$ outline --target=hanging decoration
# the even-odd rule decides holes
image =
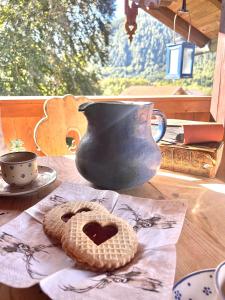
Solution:
[[[126,19],[125,28],[127,33],[129,37],[130,43],[131,43],[133,39],[133,35],[135,34],[137,27],[136,19],[138,14],[138,7],[139,7],[133,0],[130,6],[130,0],[125,0],[125,11]]]
[[[125,28],[127,33],[129,37],[130,42],[132,42],[133,38],[134,35],[137,29],[137,25],[136,20],[138,13],[138,8],[142,8],[144,10],[156,9],[160,7],[161,6],[167,6],[173,2],[175,0],[124,0],[125,2],[125,11],[126,19]]]
[[[193,69],[195,50],[195,44],[190,42],[191,26],[191,21],[190,12],[186,8],[186,0],[183,0],[182,8],[178,11],[174,17],[173,41],[173,43],[167,45],[166,54],[166,78],[168,79],[193,78]],[[184,41],[176,43],[175,37],[176,31],[176,24],[177,16],[183,13],[189,13],[189,25],[188,36],[187,41]]]

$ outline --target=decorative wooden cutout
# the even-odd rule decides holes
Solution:
[[[69,128],[66,136],[66,142],[67,146],[71,153],[72,152],[76,152],[78,144],[79,144],[81,138],[80,135],[79,131],[75,128]]]
[[[134,2],[133,1],[130,7],[129,2],[129,0],[125,0],[125,13],[127,18],[126,19],[125,28],[127,33],[129,37],[130,42],[132,42],[133,38],[134,33],[135,34],[137,27],[136,19],[138,14],[138,8],[139,6]]]
[[[85,117],[82,113],[78,112],[78,107],[83,103],[89,101],[86,97],[75,97],[72,95],[67,95],[63,97],[58,97],[52,98],[48,100],[44,103],[44,109],[45,117],[38,122],[34,130],[34,140],[39,150],[40,150],[46,155],[68,155],[74,153],[79,143],[81,138],[86,131],[87,126],[87,122]],[[68,137],[70,139],[70,143],[68,146]]]
[[[125,11],[126,19],[125,28],[129,38],[131,44],[133,37],[137,29],[137,25],[136,20],[138,13],[138,8],[141,8],[145,10],[157,9],[161,6],[168,6],[174,1],[178,1],[176,0],[124,0],[125,2]]]

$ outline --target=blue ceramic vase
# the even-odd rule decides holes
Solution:
[[[130,188],[144,183],[154,176],[160,165],[161,157],[160,150],[156,143],[163,137],[166,129],[166,120],[164,115],[158,110],[153,110],[153,103],[147,102],[92,102],[83,104],[79,107],[79,111],[83,112],[88,121],[88,128],[79,145],[76,156],[76,165],[81,175],[96,186],[107,189],[117,190]],[[150,127],[152,115],[158,115],[160,120],[156,136],[152,137],[151,125]]]

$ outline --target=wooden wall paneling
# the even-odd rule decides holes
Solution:
[[[12,139],[16,139],[17,138],[16,135],[14,123],[12,118],[10,118],[2,117],[2,129],[3,131],[4,141],[8,149],[9,149],[10,144],[10,140]]]
[[[0,104],[0,155],[1,155],[7,152],[7,149],[6,144],[4,138],[3,130],[2,125],[2,109]]]
[[[115,97],[87,97],[91,100],[96,101],[113,101],[117,100],[122,101],[141,101],[154,102],[154,108],[162,110],[165,114],[172,113],[178,113],[201,112],[208,113],[210,110],[211,96],[170,96],[158,97],[151,96],[153,97],[148,97],[120,96]]]
[[[218,117],[218,111],[220,95],[221,73],[221,62],[223,58],[222,43],[223,45],[223,37],[219,32],[217,48],[216,61],[215,65],[214,76],[213,87],[211,104],[210,108],[210,112],[214,120],[217,121]]]
[[[210,39],[212,39],[217,38],[219,30],[219,26],[220,14],[221,5],[220,1],[216,0],[201,0],[195,1],[191,0],[187,0],[187,7],[191,14],[192,25],[199,31]],[[182,0],[178,0],[171,3],[168,8],[174,12],[175,14],[179,8],[182,6]],[[189,16],[184,14],[180,17],[189,23]]]
[[[221,52],[220,57],[220,68],[219,77],[218,79],[220,83],[219,86],[218,103],[217,108],[217,116],[216,120],[225,124],[225,33],[219,33],[218,50],[219,51]]]
[[[2,118],[2,126],[4,134],[5,143],[6,143],[8,149],[10,149],[10,145],[12,140],[20,139],[24,142],[24,146],[26,150],[33,151],[37,153],[37,149],[33,139],[33,133],[36,123],[39,121],[40,117],[30,117],[26,116],[28,117],[17,117],[13,119],[9,117]]]
[[[33,136],[34,129],[37,123],[43,118],[44,114],[43,106],[45,101],[44,98],[40,100],[32,99],[24,100],[19,98],[17,99],[8,100],[10,99],[0,100],[1,117],[2,116],[1,120],[5,143],[6,143],[9,148],[10,140],[19,138],[24,141],[26,149],[30,150],[42,155],[42,152],[37,151]],[[115,97],[93,96],[88,97],[88,101],[113,101],[117,100],[128,101],[146,101],[154,102],[154,107],[163,111],[167,117],[172,119],[176,118],[178,119],[208,121],[208,117],[210,108],[210,97],[202,96],[198,97],[194,96],[188,96],[155,97],[133,97],[119,96]],[[77,116],[80,124],[85,123],[79,118],[84,118],[82,113],[78,113]],[[73,113],[66,115],[67,123],[71,124],[70,116],[73,117]],[[48,141],[49,137],[47,134],[44,138]],[[58,117],[59,120],[63,121],[62,117]],[[80,130],[84,133],[84,128]],[[52,142],[54,139],[52,136],[51,138]],[[56,123],[58,121],[52,121]]]
[[[225,125],[225,0],[222,0],[221,12],[220,31],[218,37],[218,41],[216,61],[214,77],[214,81],[213,88],[212,98],[210,110],[212,118],[216,121]],[[225,150],[224,150],[220,166],[218,172],[217,176],[223,180],[225,180]],[[224,142],[225,140],[225,130],[224,132]]]
[[[221,1],[217,0],[207,0],[210,2],[218,8],[221,9]]]
[[[143,9],[148,13],[163,23],[167,26],[172,29],[174,28],[174,19],[175,13],[171,10],[169,8],[163,7],[158,8],[160,9],[152,9],[148,10],[144,8]],[[196,28],[193,25],[191,31],[190,41],[194,43],[199,47],[203,47],[208,43],[210,39],[200,31]],[[189,23],[179,16],[178,15],[176,22],[176,32],[180,34],[184,37],[187,38],[189,29]]]
[[[39,154],[40,154],[38,150],[37,152],[37,147],[33,139],[34,129],[37,123],[40,119],[40,117],[35,117],[31,116],[33,117],[22,117],[16,118],[16,122],[15,126],[17,131],[17,135],[23,142],[24,140],[24,145],[26,149],[26,150],[33,151]]]
[[[34,116],[38,117],[43,114],[43,105],[44,101],[28,100],[23,100],[25,101],[19,100],[2,100],[4,101],[0,101],[0,104],[2,108],[2,116],[13,117],[30,116]]]
[[[225,1],[223,0],[222,1],[221,12],[220,27],[220,31],[221,33],[225,33]]]
[[[184,103],[180,102],[179,105],[177,102],[173,102],[169,103],[166,101],[164,102],[158,102],[155,106],[155,108],[157,108],[161,110],[166,113],[171,113],[182,114],[186,113],[205,112],[209,111],[209,109],[210,105],[206,103],[197,103],[196,101],[194,102],[192,101]]]
[[[198,121],[210,121],[210,112],[199,112],[201,113],[196,112],[195,111],[193,120]]]
[[[167,119],[175,119],[176,118],[176,114],[174,113],[167,113],[166,115]]]
[[[221,18],[220,31],[218,37],[217,53],[216,60],[214,76],[214,80],[212,98],[210,110],[211,114],[215,121],[224,123],[225,125],[225,0],[223,0],[222,5]]]
[[[24,100],[26,101],[1,101],[0,106],[1,104],[1,119],[2,127],[4,138],[5,143],[8,149],[10,149],[10,144],[11,140],[21,139],[24,143],[24,147],[28,150],[32,151],[37,152],[36,146],[33,139],[33,134],[34,128],[36,124],[40,119],[43,115],[43,103],[34,101],[30,101]]]
[[[186,113],[182,114],[176,113],[175,116],[176,119],[189,120],[193,120],[194,118],[194,113],[189,112],[191,113]]]

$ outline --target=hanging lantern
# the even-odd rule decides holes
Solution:
[[[181,42],[183,43],[167,45],[166,64],[166,78],[169,79],[192,78],[193,76],[193,65],[194,61],[195,45],[191,43],[187,42]]]
[[[166,54],[166,78],[169,79],[192,78],[193,76],[193,69],[195,50],[195,44],[191,43],[190,41],[191,25],[191,21],[190,21],[187,41],[184,41],[176,43],[175,38],[175,30],[176,20],[178,13],[178,11],[174,18],[174,24],[173,43],[167,45]],[[180,12],[186,12],[186,7],[184,11],[183,10],[183,6]],[[189,16],[190,18],[190,13]]]

